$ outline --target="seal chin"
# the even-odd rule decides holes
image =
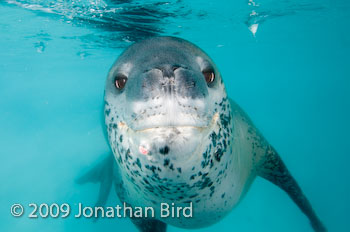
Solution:
[[[215,130],[218,124],[219,114],[215,113],[208,125],[203,127],[190,125],[172,126],[164,126],[160,125],[155,127],[146,128],[138,130],[132,130],[126,123],[120,122],[117,127],[127,136],[127,140],[132,154],[148,160],[153,163],[164,162],[164,159],[169,159],[175,162],[177,160],[189,160],[196,156],[196,154],[202,154],[201,150],[203,141],[205,141],[205,137],[209,135],[214,130]]]

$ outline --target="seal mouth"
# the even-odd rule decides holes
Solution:
[[[204,126],[190,125],[160,125],[162,124],[158,125],[149,127],[147,127],[140,129],[133,129],[126,124],[128,123],[123,122],[119,122],[118,125],[118,127],[122,129],[131,131],[135,133],[149,132],[153,130],[166,129],[171,129],[175,128],[180,129],[192,129],[200,131],[204,131],[214,126],[216,123],[219,117],[219,113],[215,113],[208,124],[209,125]]]
[[[153,130],[162,129],[171,129],[175,128],[180,129],[189,129],[204,130],[210,126],[201,126],[185,125],[168,125],[170,126],[164,125],[166,126],[156,126],[142,129],[134,130],[134,132],[145,132]]]

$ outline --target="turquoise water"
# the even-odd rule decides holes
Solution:
[[[245,110],[272,145],[276,148],[310,200],[316,212],[330,231],[350,231],[348,216],[350,208],[349,163],[348,151],[350,124],[350,34],[349,30],[350,4],[345,0],[248,1],[244,0],[234,1],[90,1],[86,0],[68,1],[9,1],[0,1],[0,152],[2,161],[0,165],[1,188],[0,195],[0,231],[137,231],[129,219],[100,219],[96,222],[90,219],[62,218],[27,218],[30,212],[29,203],[67,203],[71,205],[81,202],[87,205],[94,205],[100,188],[97,184],[77,185],[74,180],[109,151],[101,129],[100,117],[105,78],[110,67],[123,49],[134,41],[154,35],[176,35],[197,44],[211,56],[221,71],[229,95]],[[223,220],[212,226],[198,231],[311,231],[308,220],[283,191],[258,177],[243,201]],[[11,215],[10,208],[15,203],[24,204],[25,214],[17,219]],[[119,200],[112,193],[106,205],[112,205]],[[168,231],[187,231],[170,226]]]

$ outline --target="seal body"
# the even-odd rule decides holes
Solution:
[[[254,172],[252,172],[253,160],[251,154],[250,146],[245,146],[247,141],[239,141],[242,136],[239,130],[232,131],[234,121],[231,115],[229,102],[226,98],[217,104],[222,110],[222,114],[215,115],[209,129],[203,129],[202,135],[193,137],[199,132],[194,128],[176,127],[149,129],[139,135],[122,123],[114,124],[111,119],[109,125],[111,146],[116,148],[114,152],[120,171],[117,175],[121,179],[123,188],[119,195],[122,200],[134,206],[150,206],[159,211],[160,203],[166,203],[184,207],[193,202],[193,218],[187,218],[177,217],[157,218],[175,226],[190,228],[197,228],[213,224],[226,215],[238,202],[254,177]],[[140,146],[148,150],[148,154],[144,155],[140,150]],[[166,155],[161,149],[168,150]],[[160,217],[159,213],[155,216]],[[186,143],[194,143],[189,145]]]
[[[104,113],[107,136],[114,158],[115,166],[113,175],[117,193],[121,201],[135,207],[153,207],[158,213],[162,202],[186,208],[192,202],[193,216],[189,218],[179,217],[162,217],[156,212],[156,220],[145,220],[134,221],[141,231],[165,231],[165,224],[187,228],[198,228],[211,225],[224,217],[242,198],[256,176],[259,175],[271,181],[286,191],[310,219],[313,227],[323,231],[323,226],[314,213],[309,203],[279,157],[277,153],[267,142],[254,126],[246,114],[240,109],[238,105],[228,98],[221,75],[213,61],[200,48],[185,40],[173,37],[155,37],[136,43],[125,50],[110,69],[106,82],[104,103]]]
[[[203,51],[186,41],[170,37],[161,37],[142,41],[142,48],[128,48],[114,66],[122,69],[112,70],[106,86],[105,115],[109,141],[118,165],[119,175],[124,189],[117,195],[132,206],[151,206],[159,212],[161,203],[185,207],[192,201],[194,217],[185,219],[180,217],[157,218],[175,226],[194,228],[210,225],[225,216],[239,200],[245,188],[251,181],[251,157],[241,155],[239,146],[235,146],[234,136],[239,137],[235,130],[230,104],[220,74],[213,62]],[[119,90],[115,88],[115,78],[119,74],[128,78],[125,89]],[[130,59],[134,52],[153,46],[154,50],[145,52],[145,57]],[[207,69],[213,73],[216,79],[211,83],[207,83],[203,72]],[[128,112],[124,116],[122,112]]]

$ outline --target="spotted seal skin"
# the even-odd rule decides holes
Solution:
[[[116,162],[107,159],[107,164],[115,163],[113,174],[115,187],[120,200],[132,206],[152,206],[159,213],[161,202],[184,207],[193,204],[193,217],[160,218],[157,212],[155,220],[146,219],[132,220],[141,231],[166,231],[166,224],[186,228],[199,228],[214,224],[226,215],[237,205],[249,188],[255,177],[259,175],[277,185],[287,192],[304,213],[308,216],[315,231],[327,231],[314,212],[310,204],[274,149],[262,136],[238,105],[228,98],[221,75],[211,58],[199,48],[187,41],[173,37],[154,37],[134,44],[124,51],[110,69],[106,82],[104,112],[105,122],[108,140]],[[100,191],[100,198],[107,195],[111,184],[103,178],[101,186],[106,186],[107,191]],[[99,168],[105,172],[113,169]]]

